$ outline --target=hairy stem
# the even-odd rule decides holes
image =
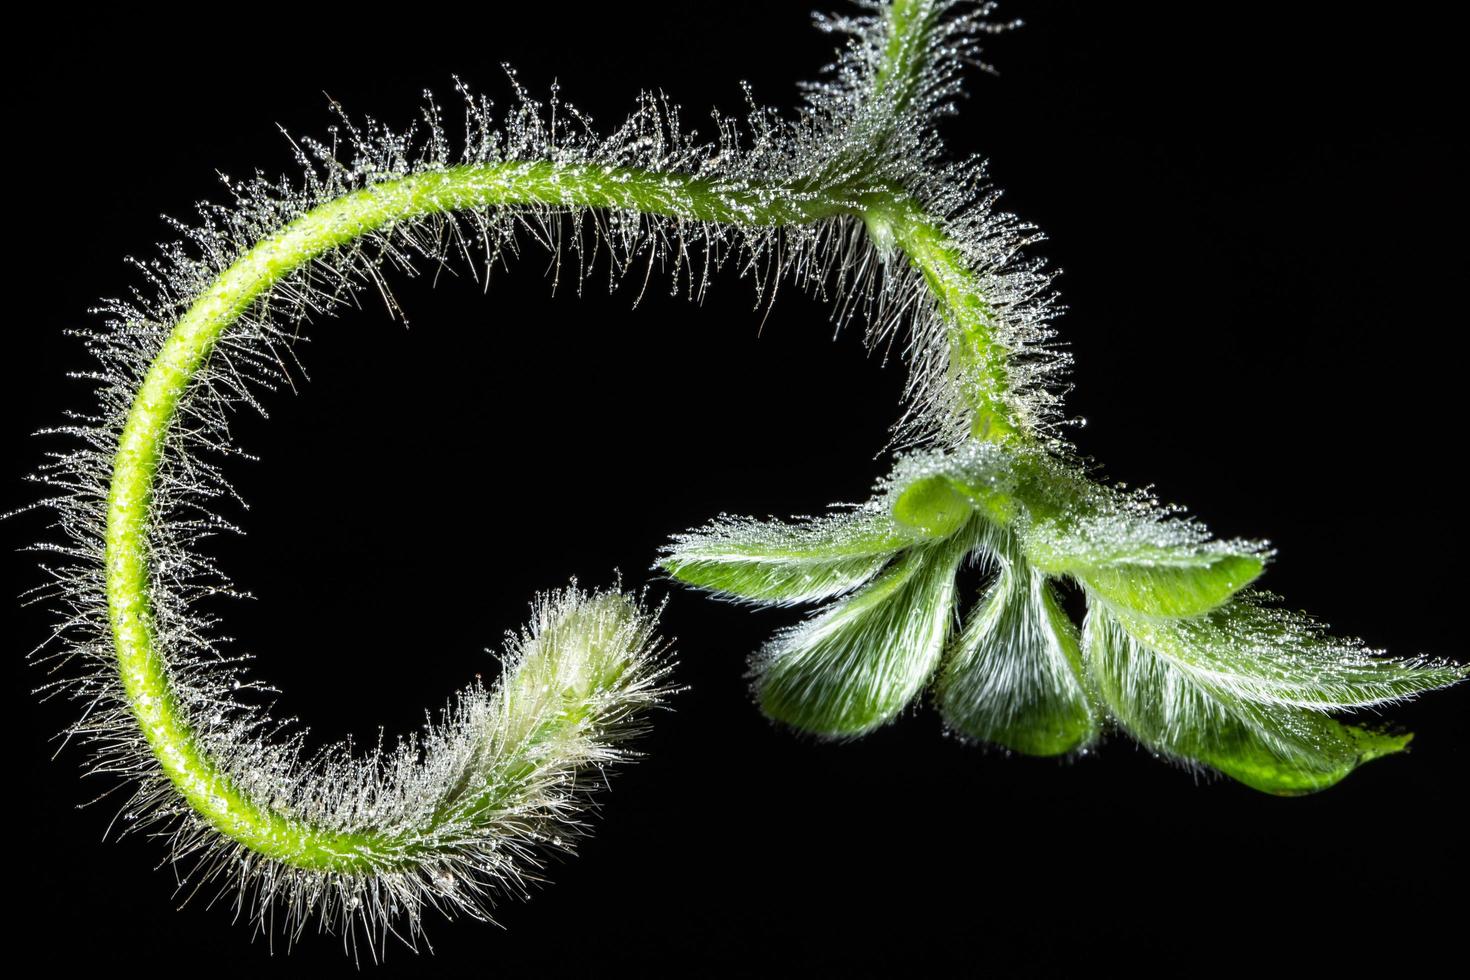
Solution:
[[[922,40],[931,28],[935,10],[932,0],[894,0],[888,11],[887,24],[887,40],[875,78],[877,91],[890,97],[897,108],[902,109],[911,101],[916,80],[922,68]]]
[[[150,598],[149,527],[154,485],[166,438],[184,397],[221,335],[273,287],[327,252],[398,223],[466,209],[524,205],[606,208],[705,222],[764,227],[801,224],[843,216],[861,217],[882,248],[896,245],[923,276],[953,324],[951,370],[975,376],[972,432],[983,438],[1003,438],[1019,431],[1005,403],[1005,354],[990,334],[986,302],[957,245],[915,200],[899,189],[854,198],[843,193],[725,185],[685,175],[597,165],[534,161],[457,166],[373,184],[316,207],[252,247],[219,276],[179,320],[151,366],[130,409],[120,439],[108,497],[106,539],[106,591],[118,669],[136,719],[165,773],[192,807],[221,834],[266,857],[311,870],[351,872],[379,866],[404,852],[404,844],[385,831],[345,833],[324,829],[256,801],[229,780],[202,745],[172,687],[167,664],[156,642]],[[878,85],[910,85],[919,60],[915,35],[929,20],[930,5],[919,0],[898,0],[891,11],[891,41]]]
[[[919,203],[899,190],[865,200],[864,215],[870,233],[880,245],[895,244],[924,278],[951,325],[949,372],[968,376],[960,389],[969,393],[970,434],[977,439],[1003,441],[1019,436],[1022,430],[1005,400],[1010,386],[1005,349],[993,337],[990,306],[956,242]],[[893,111],[901,114],[917,97],[941,9],[933,0],[894,0],[887,12],[887,38],[875,76],[875,97],[886,101]]]
[[[941,223],[923,210],[911,197],[899,193],[876,195],[867,200],[863,215],[871,236],[881,243],[890,241],[924,277],[937,304],[950,322],[948,372],[967,377],[959,387],[969,397],[970,433],[976,439],[1002,441],[1019,438],[1023,432],[1008,403],[1009,378],[1005,348],[995,339],[991,325],[991,311],[978,281],[968,267],[958,244],[944,231]]]
[[[185,394],[223,332],[272,287],[322,254],[392,224],[465,208],[532,203],[622,208],[715,222],[783,222],[811,220],[831,212],[818,206],[768,205],[749,192],[723,193],[694,179],[596,166],[563,166],[537,162],[459,167],[372,185],[314,209],[254,246],[218,277],[181,318],[157,355],[133,402],[122,431],[109,492],[106,540],[106,589],[119,672],[134,715],[165,773],[193,808],[222,834],[265,856],[308,869],[348,871],[376,864],[401,850],[381,833],[330,833],[256,802],[234,785],[204,751],[173,691],[164,657],[155,642],[149,593],[150,570],[148,532],[154,484],[167,434]]]

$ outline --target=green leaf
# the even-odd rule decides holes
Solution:
[[[953,617],[954,579],[957,568],[974,541],[974,535],[963,532],[948,541],[912,547],[876,581],[800,625],[779,634],[753,659],[759,702],[768,716],[797,728],[824,736],[849,737],[866,733],[893,719],[924,686],[939,662]]]
[[[1027,523],[1021,530],[1026,552],[1040,570],[1054,576],[1069,575],[1115,606],[1142,615],[1167,618],[1195,616],[1219,607],[1262,574],[1269,551],[1261,541],[1212,541],[1207,530],[1194,521],[1169,516],[1146,497],[1130,497],[1109,493],[1088,498],[1085,511],[1066,512],[1061,516]]]
[[[1059,756],[1085,746],[1097,736],[1097,721],[1083,682],[1081,651],[1076,627],[1060,608],[1046,578],[1010,548],[995,580],[972,612],[941,673],[937,688],[938,705],[947,723],[965,736],[997,744],[1026,755]]]
[[[1411,733],[1379,732],[1356,726],[1342,724],[1320,715],[1309,715],[1301,720],[1302,732],[1320,745],[1332,745],[1331,752],[1340,760],[1324,769],[1304,768],[1297,762],[1283,764],[1275,754],[1259,752],[1250,746],[1202,760],[1237,781],[1258,791],[1284,796],[1305,795],[1331,787],[1363,763],[1404,750],[1413,738]]]
[[[944,529],[972,510],[978,510],[997,524],[1014,528],[1032,565],[1051,576],[1072,576],[1094,593],[1123,608],[1156,617],[1195,616],[1218,607],[1261,574],[1269,553],[1262,541],[1216,541],[1200,523],[1180,516],[1145,491],[1126,492],[1094,482],[1080,467],[1037,450],[975,442],[953,452],[915,454],[900,460],[885,484],[896,520],[920,528]]]
[[[1333,637],[1307,616],[1263,604],[1266,597],[1248,594],[1209,615],[1187,620],[1159,621],[1115,610],[1116,621],[1139,643],[1166,659],[1175,669],[1226,698],[1270,706],[1284,706],[1325,711],[1355,709],[1399,701],[1464,680],[1470,667],[1423,657],[1395,660],[1367,647],[1359,640]]]
[[[975,510],[969,499],[948,477],[937,475],[912,482],[899,496],[893,507],[893,516],[900,523],[913,528],[928,538],[947,537],[965,524]]]
[[[1054,574],[1071,574],[1088,588],[1114,604],[1146,615],[1160,617],[1185,617],[1198,615],[1219,607],[1239,590],[1256,579],[1265,568],[1262,556],[1244,550],[1237,552],[1182,548],[1172,553],[1156,549],[1094,564],[1082,564],[1075,560],[1054,563],[1046,570]]]
[[[821,601],[850,591],[870,580],[903,549],[921,538],[919,534],[881,513],[857,512],[789,523],[722,518],[696,532],[679,536],[666,548],[658,566],[679,581],[726,597],[762,604],[785,605]]]
[[[890,474],[879,483],[878,507],[886,504],[898,520],[918,528],[956,526],[954,515],[967,515],[978,510],[996,524],[1006,525],[1016,518],[1018,505],[1013,495],[1018,479],[1018,452],[992,442],[969,441],[957,450],[914,453],[899,458]]]
[[[1340,723],[1319,712],[1287,705],[1266,704],[1232,695],[1178,664],[1175,660],[1131,634],[1105,606],[1092,607],[1085,629],[1086,664],[1097,690],[1120,724],[1149,749],[1177,760],[1209,766],[1259,791],[1295,796],[1324,789],[1339,781],[1365,761],[1402,750],[1410,736],[1377,733]]]

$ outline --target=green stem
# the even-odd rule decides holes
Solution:
[[[888,95],[894,107],[900,111],[907,107],[922,66],[923,44],[924,36],[932,25],[935,11],[932,0],[894,0],[888,13],[888,37],[875,79],[877,92]]]
[[[233,783],[203,747],[173,689],[165,659],[156,642],[150,595],[149,527],[154,485],[166,438],[186,391],[204,366],[220,336],[274,286],[315,259],[362,236],[431,215],[495,206],[542,205],[607,208],[749,227],[803,224],[844,215],[862,217],[881,245],[896,244],[923,275],[953,323],[952,369],[979,376],[973,428],[978,436],[997,439],[1017,431],[1005,403],[1004,352],[990,335],[987,310],[976,279],[965,267],[961,250],[913,200],[899,191],[873,195],[858,204],[836,193],[793,194],[780,188],[728,187],[685,175],[594,165],[540,161],[464,165],[374,184],[318,206],[254,246],[224,271],[179,320],[152,364],[127,415],[118,446],[107,503],[106,591],[120,677],[139,726],[168,778],[199,815],[221,833],[258,854],[304,869],[354,873],[401,861],[411,848],[385,831],[334,832],[257,801]],[[893,68],[880,75],[890,85],[912,76],[914,43],[906,32],[923,27],[928,6],[920,0],[900,0],[893,6]]]
[[[864,203],[864,216],[870,233],[880,245],[896,244],[924,277],[942,312],[951,322],[949,369],[957,388],[969,398],[970,435],[977,439],[1001,441],[1019,437],[1024,431],[1007,402],[1010,387],[1005,348],[994,339],[991,311],[980,285],[964,259],[963,252],[938,221],[909,196],[896,192],[878,195]],[[903,113],[915,98],[930,55],[926,45],[941,12],[934,0],[894,0],[888,11],[887,38],[875,77],[875,95],[888,100],[888,112]]]
[[[689,177],[586,165],[567,166],[536,162],[463,166],[376,184],[321,205],[257,244],[221,274],[180,319],[151,366],[130,409],[120,438],[108,499],[106,542],[106,593],[120,676],[135,717],[165,773],[193,808],[217,830],[259,854],[296,866],[318,870],[359,871],[401,858],[403,844],[375,831],[344,833],[325,830],[257,802],[232,783],[202,747],[172,688],[165,660],[155,641],[150,594],[148,531],[153,488],[168,431],[183,398],[223,332],[275,285],[322,254],[398,222],[474,207],[541,204],[619,208],[713,222],[755,224],[807,222],[838,213],[824,201],[774,201],[748,190],[728,191]]]
[[[950,322],[948,372],[962,381],[955,386],[965,394],[970,420],[969,434],[975,439],[1004,441],[1022,437],[1023,430],[1006,398],[1010,388],[1006,349],[993,336],[991,311],[978,281],[968,267],[960,246],[944,231],[941,222],[924,212],[915,200],[902,194],[885,194],[865,199],[862,213],[871,237],[881,245],[890,243],[902,251],[911,265],[923,275],[942,313]]]

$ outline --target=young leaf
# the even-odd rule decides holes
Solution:
[[[1151,750],[1183,761],[1207,765],[1257,790],[1283,795],[1297,795],[1326,789],[1366,761],[1402,750],[1412,736],[1382,734],[1339,723],[1317,711],[1286,705],[1260,703],[1216,686],[1133,635],[1104,605],[1090,608],[1084,638],[1089,673],[1099,693],[1121,725]]]
[[[1027,553],[1038,568],[1051,575],[1070,575],[1112,604],[1138,614],[1164,618],[1195,616],[1217,608],[1262,573],[1269,552],[1261,541],[1212,541],[1207,530],[1192,520],[1171,517],[1149,499],[1110,492],[1089,494],[1085,513],[1032,522],[1023,530]]]
[[[1261,541],[1215,541],[1199,522],[1177,516],[1146,492],[1125,492],[1095,483],[1077,466],[1033,449],[978,443],[953,452],[916,454],[901,460],[887,482],[896,520],[921,528],[942,525],[966,508],[980,510],[998,524],[1015,526],[1027,557],[1038,570],[1052,576],[1070,576],[1117,606],[1152,617],[1194,616],[1216,608],[1260,575],[1269,552]]]
[[[962,531],[949,540],[912,547],[879,579],[803,624],[778,634],[753,660],[761,709],[774,719],[812,733],[837,737],[857,737],[889,721],[920,691],[938,664],[953,617],[954,575],[974,540],[974,534]]]
[[[1186,620],[1160,621],[1116,611],[1115,619],[1136,641],[1170,662],[1177,670],[1226,697],[1269,706],[1285,706],[1327,711],[1353,709],[1393,702],[1456,683],[1470,674],[1470,667],[1428,658],[1396,659],[1385,657],[1356,640],[1328,636],[1321,625],[1303,615],[1265,605],[1261,596],[1249,594],[1207,616]]]
[[[1054,574],[1072,574],[1089,589],[1115,604],[1142,614],[1157,617],[1185,617],[1198,615],[1219,607],[1239,590],[1256,579],[1264,569],[1264,558],[1244,550],[1195,551],[1180,549],[1172,553],[1138,553],[1111,561],[1094,564],[1057,563],[1047,570]]]
[[[901,550],[920,538],[919,532],[899,524],[885,514],[864,511],[788,523],[723,517],[697,532],[681,535],[666,547],[658,565],[676,580],[730,598],[761,604],[786,605],[820,601],[849,592],[871,579]]]
[[[894,504],[892,512],[895,519],[902,524],[915,529],[927,537],[946,537],[964,525],[975,509],[967,495],[948,478],[942,475],[936,475],[915,481],[903,490]]]
[[[879,506],[886,504],[899,521],[916,527],[943,526],[946,514],[979,511],[997,524],[1009,525],[1017,515],[1018,504],[1013,495],[1018,481],[1019,451],[997,443],[972,440],[952,450],[910,453],[897,459],[893,471],[879,483]]]
[[[947,723],[961,734],[1029,755],[1052,756],[1074,751],[1095,739],[1098,725],[1082,677],[1082,656],[1076,627],[1059,607],[1048,581],[1013,550],[1001,560],[999,574],[971,614],[941,673],[937,691],[938,704]]]

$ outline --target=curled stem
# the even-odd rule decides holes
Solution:
[[[192,807],[218,832],[267,857],[312,870],[352,871],[373,865],[396,846],[379,831],[335,833],[252,801],[219,770],[197,739],[171,685],[168,668],[152,633],[148,536],[154,483],[168,432],[185,394],[222,334],[271,289],[324,254],[396,225],[461,210],[533,205],[609,209],[700,222],[762,228],[805,224],[843,216],[860,217],[881,246],[896,245],[924,278],[953,323],[952,371],[978,366],[990,383],[973,389],[989,393],[973,404],[973,434],[991,439],[1018,431],[1005,404],[1005,351],[989,334],[987,304],[958,247],[912,197],[899,189],[868,191],[855,199],[846,187],[767,188],[747,181],[735,187],[685,174],[589,164],[518,161],[458,166],[375,183],[317,206],[250,248],[201,293],[172,329],[137,392],[119,440],[107,501],[106,592],[119,673],[136,719],[163,770]],[[914,3],[900,2],[892,11],[894,68],[883,73],[885,89],[914,71],[910,31],[921,29],[924,19],[913,15]]]

